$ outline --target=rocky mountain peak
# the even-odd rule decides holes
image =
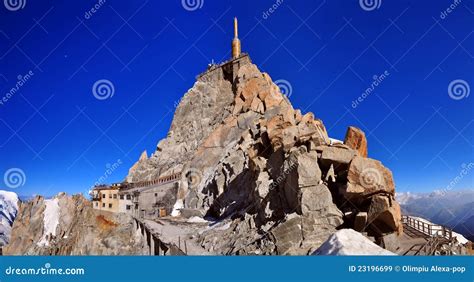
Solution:
[[[294,108],[268,74],[261,72],[246,55],[235,60],[211,67],[198,77],[197,81],[181,100],[177,108],[167,137],[159,142],[156,150],[148,160],[140,160],[126,179],[131,182],[154,179],[162,175],[180,172],[184,175],[192,175],[192,180],[181,182],[177,198],[183,211],[198,211],[204,216],[218,220],[232,219],[232,227],[226,231],[219,231],[221,240],[215,243],[216,230],[200,234],[201,244],[210,251],[218,249],[222,253],[251,253],[308,254],[314,251],[339,227],[349,227],[379,238],[394,232],[398,234],[402,232],[400,208],[394,197],[395,186],[391,172],[378,161],[367,158],[367,141],[363,131],[355,127],[349,127],[343,144],[331,142],[323,122],[315,117],[313,113],[302,113]]]
[[[172,241],[184,226],[182,221],[192,216],[214,222],[213,226],[199,227],[187,226],[186,234],[191,234],[189,243],[203,253],[232,254],[312,254],[339,228],[352,228],[382,243],[386,235],[402,233],[400,207],[394,198],[395,186],[391,172],[378,161],[367,157],[367,140],[362,130],[350,126],[343,143],[330,138],[323,122],[312,113],[304,113],[294,108],[268,74],[262,73],[246,53],[240,55],[220,65],[210,65],[178,103],[168,135],[158,142],[156,149],[149,158],[145,150],[130,170],[125,182],[154,182],[158,179],[172,179],[178,183],[170,191],[168,202],[174,203],[168,223],[173,229]],[[19,215],[13,227],[11,243],[4,249],[7,254],[122,254],[141,253],[143,241],[134,235],[131,216],[125,213],[112,213],[93,209],[90,202],[79,196],[61,194],[52,199],[37,198],[21,205]],[[173,226],[173,218],[179,222]]]

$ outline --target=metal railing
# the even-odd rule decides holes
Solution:
[[[402,223],[422,233],[431,237],[439,237],[444,238],[450,241],[453,237],[452,231],[451,229],[444,226],[435,224],[431,224],[415,218],[409,216],[403,215],[402,218]]]

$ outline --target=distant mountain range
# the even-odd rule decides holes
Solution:
[[[19,200],[17,195],[13,192],[6,191],[0,190],[0,246],[3,246],[7,244],[9,240],[11,232],[11,228],[14,220],[18,212],[18,204]]]
[[[423,217],[434,223],[446,226],[463,235],[471,241],[474,241],[474,190],[446,191],[437,190],[430,193],[413,193],[407,192],[397,193],[396,198],[401,206],[403,214]]]

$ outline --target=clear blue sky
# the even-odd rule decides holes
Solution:
[[[370,157],[380,160],[393,171],[398,191],[426,191],[446,187],[462,171],[462,165],[473,162],[474,128],[474,93],[458,92],[455,100],[449,96],[448,87],[453,80],[461,79],[474,89],[474,2],[464,0],[447,14],[441,15],[453,2],[448,0],[430,1],[383,0],[378,7],[363,6],[359,1],[225,1],[197,0],[201,5],[195,7],[183,5],[182,1],[107,1],[94,13],[86,14],[100,1],[24,1],[23,9],[0,7],[0,95],[4,98],[17,83],[19,75],[34,74],[0,106],[0,175],[12,168],[21,168],[26,178],[24,185],[12,190],[22,195],[84,192],[106,172],[107,167],[120,160],[121,164],[107,177],[106,182],[121,181],[144,149],[153,152],[159,139],[165,137],[171,121],[175,103],[193,85],[196,75],[203,71],[212,59],[218,62],[229,57],[233,17],[238,16],[243,50],[251,55],[252,60],[275,80],[284,79],[290,83],[292,90],[290,98],[295,108],[313,112],[324,121],[332,138],[342,139],[349,124],[363,128],[368,137]],[[99,79],[107,79],[114,84],[114,96],[101,100],[94,98],[92,87]],[[353,107],[353,103],[372,83],[376,74],[379,78],[384,72],[388,74],[361,103]],[[474,171],[469,171],[453,188],[473,188]],[[2,180],[0,187],[11,191]],[[268,11],[275,4],[276,10]]]

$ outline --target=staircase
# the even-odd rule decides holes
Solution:
[[[404,235],[417,242],[411,245],[402,255],[435,255],[444,252],[447,254],[451,254],[449,247],[453,241],[452,230],[444,226],[428,223],[413,217],[407,216],[402,216],[402,220],[404,228]],[[448,249],[442,250],[442,246],[448,246]]]

